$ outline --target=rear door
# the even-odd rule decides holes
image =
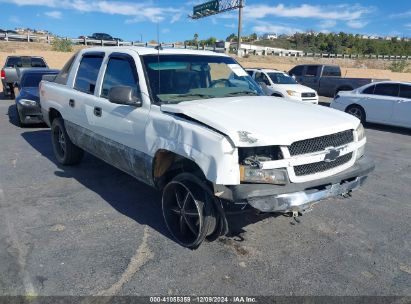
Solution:
[[[398,125],[406,127],[411,127],[411,85],[404,84],[400,84],[400,89],[399,96],[394,103],[393,113],[391,119],[392,123]]]
[[[64,97],[65,108],[67,109],[68,116],[68,120],[80,127],[88,129],[92,129],[94,122],[94,117],[93,113],[94,107],[96,85],[99,73],[105,54],[104,52],[89,52],[83,54],[77,63],[78,67],[73,84],[73,90],[70,90],[70,94],[66,94]]]
[[[394,83],[379,83],[374,86],[369,87],[362,92],[363,94],[361,104],[365,110],[367,118],[367,121],[379,123],[390,123],[393,111],[394,104],[398,99],[399,89],[399,85]]]

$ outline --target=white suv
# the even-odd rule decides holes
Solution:
[[[306,86],[301,85],[293,78],[284,72],[278,70],[270,69],[246,69],[247,73],[257,82],[262,86],[267,95],[286,98],[287,99],[315,104],[318,104],[318,95],[316,91]]]
[[[317,201],[348,193],[362,185],[374,165],[364,154],[365,137],[364,130],[358,119],[340,111],[279,99],[273,103],[273,97],[265,96],[258,85],[232,57],[212,52],[171,49],[158,50],[138,47],[102,47],[83,49],[68,62],[54,81],[42,81],[40,85],[41,104],[44,121],[51,127],[51,138],[56,159],[61,165],[73,165],[80,162],[84,151],[91,153],[141,181],[162,191],[162,206],[165,223],[176,240],[185,247],[196,248],[206,237],[214,238],[227,232],[226,210],[240,208],[254,208],[264,212],[291,213],[296,216],[309,210]]]

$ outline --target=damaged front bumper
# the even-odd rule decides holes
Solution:
[[[236,202],[245,202],[257,209],[263,212],[278,212],[282,213],[295,212],[300,212],[302,213],[311,209],[312,205],[322,200],[347,194],[363,185],[369,173],[374,169],[375,165],[369,158],[364,156],[360,159],[350,168],[338,174],[323,179],[302,183],[290,183],[286,185],[248,184],[244,184],[233,186],[227,186],[225,191],[220,197]]]

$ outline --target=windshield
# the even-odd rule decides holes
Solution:
[[[53,73],[48,73],[44,74],[40,73],[30,73],[26,74],[23,74],[23,76],[21,82],[21,87],[38,87],[43,75],[53,75]]]
[[[267,73],[271,79],[273,83],[278,84],[298,84],[296,83],[298,82],[288,75],[284,73]]]
[[[41,67],[45,68],[47,67],[43,59],[42,58],[34,57],[9,57],[6,64],[6,67]]]
[[[211,98],[253,95],[257,96],[264,95],[257,83],[230,57],[216,56],[188,55],[147,55],[142,57],[148,79],[148,84],[155,102],[160,103],[177,103],[185,101]]]

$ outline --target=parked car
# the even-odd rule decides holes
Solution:
[[[333,65],[328,65],[309,64],[305,65],[299,65],[290,70],[288,74],[297,80],[299,83],[309,87],[317,91],[319,96],[334,97],[339,91],[350,91],[372,82],[380,81],[383,79],[361,78],[349,78],[341,77],[341,70],[339,66]]]
[[[411,83],[403,82],[391,82],[382,82],[370,84],[349,92],[341,92],[336,96],[331,104],[331,107],[346,112],[355,116],[363,122],[370,122],[404,127],[411,128]]]
[[[5,63],[3,68],[1,70],[0,74],[3,87],[3,92],[5,96],[8,96],[12,99],[14,99],[14,86],[18,85],[19,77],[19,73],[22,73],[25,69],[32,68],[48,68],[48,67],[45,61],[42,57],[34,56],[8,56]]]
[[[265,212],[289,213],[295,216],[310,210],[315,203],[324,199],[347,194],[361,186],[374,166],[371,160],[364,155],[365,136],[363,127],[357,118],[329,108],[294,102],[264,95],[260,87],[234,59],[224,54],[204,51],[131,47],[123,48],[97,47],[84,49],[71,58],[53,82],[45,81],[40,82],[42,115],[44,120],[51,128],[51,139],[56,160],[62,165],[74,165],[79,163],[85,150],[162,192],[162,207],[164,220],[171,234],[181,245],[196,249],[206,237],[212,240],[228,231],[225,210],[239,208],[253,208]],[[233,73],[237,76],[235,81],[230,80]]]
[[[111,35],[104,33],[94,33],[88,38],[98,40],[113,41],[115,40]]]
[[[43,122],[42,117],[40,105],[39,90],[39,84],[42,79],[43,75],[57,75],[60,70],[46,69],[41,69],[26,69],[21,75],[18,87],[19,93],[15,101],[17,112],[17,121],[19,126],[23,127],[29,124],[34,124]]]
[[[287,99],[311,103],[318,104],[318,96],[316,91],[308,87],[304,86],[300,84],[295,80],[287,74],[281,71],[272,69],[246,69],[247,73],[256,81],[261,84],[262,82],[267,95],[286,98]]]

